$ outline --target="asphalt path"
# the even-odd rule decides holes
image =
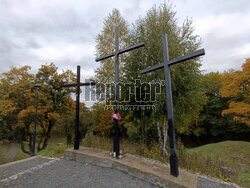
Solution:
[[[6,162],[10,162],[14,161],[15,155],[16,157],[17,149],[14,143],[10,143],[9,146],[9,147],[6,158]]]
[[[110,188],[114,187],[131,188],[136,188],[140,187],[143,188],[156,187],[156,186],[142,180],[120,171],[114,169],[101,167],[72,161],[68,161],[63,159],[38,157],[38,158],[29,159],[29,160],[14,164],[2,166],[0,166],[0,187],[12,187],[43,188],[58,187],[62,188],[67,187],[83,187],[104,188],[106,187]]]

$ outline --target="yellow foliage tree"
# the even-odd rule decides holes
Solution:
[[[229,108],[223,111],[221,115],[232,114],[234,115],[234,120],[245,124],[250,127],[250,96],[249,92],[250,88],[250,59],[248,58],[244,64],[242,66],[242,70],[237,71],[233,70],[226,72],[222,75],[222,83],[223,85],[220,91],[221,95],[224,97],[228,97],[232,98],[232,100],[229,105]]]
[[[99,134],[103,136],[110,136],[112,131],[113,121],[112,119],[111,121],[111,116],[113,113],[113,111],[111,110],[106,110],[104,109],[105,105],[103,104],[98,103],[93,106],[94,111],[93,118],[93,119],[95,126],[93,130]]]
[[[46,148],[53,128],[55,127],[55,123],[60,117],[62,115],[72,108],[70,104],[72,101],[70,95],[76,89],[72,88],[61,88],[60,85],[67,83],[75,82],[76,76],[69,70],[58,73],[58,68],[52,63],[50,64],[42,65],[37,74],[35,75],[30,72],[31,67],[25,66],[18,68],[12,67],[9,72],[3,73],[0,76],[0,120],[1,125],[0,128],[0,138],[4,137],[8,137],[8,139],[14,139],[20,142],[22,151],[25,153],[30,154],[32,149],[33,127],[35,112],[35,103],[36,93],[34,87],[35,83],[38,83],[42,86],[39,93],[38,108],[37,140],[37,152]],[[28,150],[24,142],[24,141],[28,141]]]

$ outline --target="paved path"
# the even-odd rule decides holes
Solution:
[[[28,160],[15,164],[0,167],[0,187],[28,187],[36,188],[53,187],[98,187],[102,188],[119,187],[127,187],[131,188],[136,187],[148,188],[156,186],[132,176],[114,169],[107,168],[95,166],[71,161],[67,161],[63,159],[55,159],[38,157],[33,159]]]
[[[5,162],[7,163],[10,162],[14,161],[15,155],[16,157],[17,149],[14,143],[13,142],[9,144],[9,148],[7,153]]]

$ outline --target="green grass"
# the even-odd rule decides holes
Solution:
[[[237,164],[241,163],[250,165],[250,142],[238,141],[223,141],[225,142],[214,143],[205,145],[187,150],[189,152],[196,153],[201,155],[205,155],[209,154],[210,155],[214,158],[222,158],[225,163],[225,164],[230,166],[234,168],[237,168]]]
[[[224,165],[227,167],[231,168],[236,173],[235,177],[233,177],[231,181],[232,181],[242,186],[246,187],[250,187],[250,142],[238,141],[225,141],[223,142],[209,144],[202,146],[190,149],[187,149],[188,153],[196,153],[197,155],[204,156],[208,155],[209,156],[213,159],[217,161],[223,161]]]
[[[72,145],[66,146],[66,139],[63,137],[57,137],[55,136],[51,138],[48,145],[46,149],[41,151],[37,153],[37,155],[41,155],[49,157],[59,157],[63,156],[65,148],[66,149],[72,147]],[[64,145],[57,145],[58,143],[62,143]]]
[[[0,164],[3,164],[5,162],[6,156],[8,149],[9,145],[8,147],[8,143],[4,143],[0,145]]]
[[[15,157],[14,160],[15,161],[23,159],[28,158],[31,156],[22,152],[20,144],[16,143],[15,142],[16,149],[17,147],[17,152]]]
[[[5,142],[5,143],[0,145],[0,164],[2,164],[6,163],[6,158],[9,147],[9,142]],[[30,156],[26,154],[21,151],[20,144],[16,143],[15,144],[17,151],[15,158],[14,156],[14,161],[24,159],[29,157]]]
[[[62,137],[52,136],[46,149],[35,154],[49,157],[59,157],[63,156],[64,150],[70,147],[72,147],[72,145],[66,146],[66,139]],[[0,164],[2,164],[6,163],[6,157],[8,150],[9,146],[9,142],[7,141],[6,141],[2,144],[0,144]],[[14,161],[15,161],[23,159],[31,157],[29,155],[22,152],[21,148],[19,143],[15,143],[17,150],[16,156],[14,157]],[[58,143],[62,143],[64,145],[57,145]],[[27,144],[26,142],[25,144]]]

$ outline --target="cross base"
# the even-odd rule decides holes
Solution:
[[[176,178],[179,174],[178,167],[178,159],[176,154],[172,154],[174,155],[170,155],[170,169],[171,175],[175,176]]]
[[[120,149],[120,153],[117,157],[116,152],[114,152],[110,151],[109,155],[115,158],[120,159],[124,158],[125,157],[125,153],[124,155]]]
[[[79,148],[79,141],[75,141],[74,144],[74,150],[78,150]]]

